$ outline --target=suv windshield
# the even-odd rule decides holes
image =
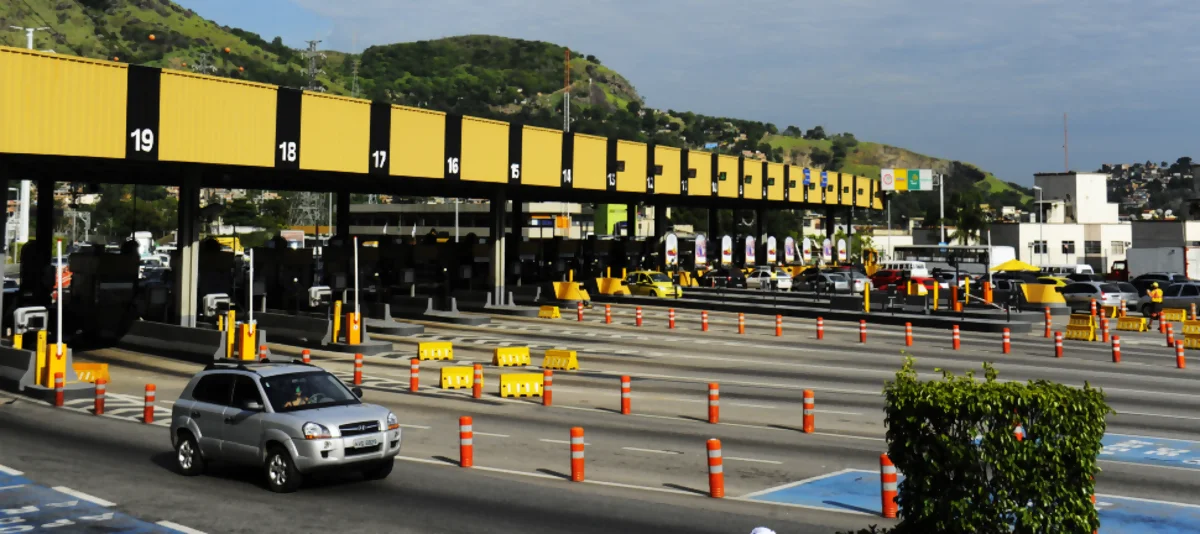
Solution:
[[[318,371],[286,374],[261,378],[263,388],[272,407],[275,412],[284,412],[356,404],[361,401],[335,377],[327,372]]]

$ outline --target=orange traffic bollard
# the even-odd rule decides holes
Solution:
[[[1090,313],[1093,317],[1097,315],[1097,303],[1095,299],[1091,299],[1090,302]]]
[[[1175,345],[1176,356],[1176,360],[1177,368],[1182,369],[1186,368],[1184,345],[1183,341],[1177,341]]]
[[[635,308],[635,314],[636,326],[641,327],[643,323],[643,314],[640,306]]]
[[[711,424],[717,424],[719,421],[719,383],[709,383],[708,394],[709,392],[708,411],[708,422]]]
[[[1113,363],[1120,363],[1121,359],[1120,337],[1115,334],[1112,338],[1112,359]]]
[[[860,342],[865,344],[867,340],[867,324],[865,320],[860,320],[859,328],[859,332]]]
[[[416,393],[419,388],[420,367],[419,358],[410,358],[410,392]]]
[[[1175,340],[1173,330],[1173,324],[1167,322],[1166,327],[1166,343],[1168,347],[1173,347]]]
[[[95,390],[94,407],[93,411],[95,415],[103,415],[105,407],[107,384],[107,379],[100,378],[95,381]]]
[[[1128,310],[1127,309],[1127,304],[1126,302],[1123,298],[1120,302],[1120,317],[1123,318],[1127,317]]]
[[[363,355],[360,353],[356,353],[354,357],[353,385],[361,385],[363,381]]]
[[[1197,307],[1196,303],[1191,303],[1190,306],[1190,316],[1191,320],[1195,321],[1197,318]]]
[[[153,384],[146,384],[145,389],[143,420],[144,424],[152,424],[154,421],[154,409],[156,398],[156,386]]]
[[[543,372],[543,391],[542,400],[543,406],[552,406],[553,371],[549,369],[545,369]]]
[[[815,400],[813,390],[803,390],[803,433],[813,433],[815,429]]]
[[[745,317],[744,313],[738,313],[738,334],[745,334]]]
[[[886,454],[881,454],[880,458],[881,480],[882,514],[884,518],[896,518],[898,514],[898,506],[895,501],[898,494],[898,478],[897,471],[894,465]]]
[[[54,406],[61,407],[64,405],[64,373],[60,372],[55,372],[53,379],[54,389],[55,395]]]
[[[478,399],[482,397],[483,383],[483,375],[482,364],[476,362],[473,366],[474,376],[473,375],[472,394],[473,398]]]
[[[709,328],[708,313],[707,311],[701,311],[701,332],[707,332]]]
[[[621,386],[620,397],[621,401],[620,406],[620,413],[627,415],[631,413],[631,378],[628,376],[621,376]]]
[[[612,324],[611,305],[609,304],[605,304],[605,324]]]
[[[959,325],[956,324],[952,326],[952,346],[953,350],[960,350],[960,330]]]
[[[816,322],[817,340],[823,340],[824,334],[824,323],[822,317],[818,317]]]
[[[1054,333],[1055,345],[1055,354],[1056,358],[1063,358],[1063,335],[1061,331],[1057,331]]]
[[[305,364],[311,364],[311,354],[309,349],[303,349],[301,354],[302,358],[302,362]]]
[[[264,344],[259,346],[259,359],[262,360],[267,360],[267,346]]]
[[[672,307],[668,311],[668,329],[675,329],[675,311]]]
[[[782,336],[782,315],[776,315],[775,322],[775,336],[778,337]]]
[[[577,322],[583,322],[584,318],[584,306],[582,301],[577,301]]]
[[[1009,354],[1011,349],[1011,343],[1010,332],[1009,328],[1004,328],[1002,338],[1003,342],[1002,347],[1002,354]]]
[[[1052,327],[1051,311],[1049,307],[1044,307],[1044,314],[1045,330],[1044,337],[1049,338],[1051,337]]]
[[[1110,323],[1106,317],[1102,317],[1100,322],[1101,328],[1102,338],[1102,342],[1108,342],[1110,338]]]
[[[585,459],[584,450],[585,446],[584,435],[584,429],[581,427],[573,427],[570,429],[571,473],[571,480],[574,482],[582,482],[584,479],[584,463]]]
[[[721,445],[719,439],[708,439],[707,444],[708,468],[709,475],[710,497],[715,498],[723,498],[725,493],[724,489],[723,460],[721,450]]]
[[[905,346],[913,346],[912,326],[910,322],[905,322]]]
[[[468,416],[460,416],[459,421],[460,455],[460,467],[468,468],[473,466],[473,424],[472,417]]]

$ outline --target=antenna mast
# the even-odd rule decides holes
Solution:
[[[1070,172],[1069,163],[1069,148],[1068,125],[1068,119],[1067,114],[1065,111],[1063,116],[1064,122],[1064,143],[1063,147],[1064,151],[1064,172]]]
[[[563,102],[564,116],[563,132],[570,132],[570,51],[567,47],[564,52],[564,98]]]

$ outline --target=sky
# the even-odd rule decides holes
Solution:
[[[487,34],[553,42],[596,57],[631,81],[650,107],[773,122],[780,128],[823,126],[827,132],[853,132],[858,139],[886,143],[933,156],[974,163],[1005,180],[1028,185],[1034,173],[1064,170],[1064,112],[1069,119],[1069,163],[1071,170],[1094,171],[1103,163],[1174,160],[1192,153],[1200,112],[1194,98],[1200,83],[1199,2],[1187,0],[790,0],[553,0],[175,0],[216,23],[243,28],[300,48],[307,39],[321,39],[323,48],[354,52],[369,46],[469,34]]]

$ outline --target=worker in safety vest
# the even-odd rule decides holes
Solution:
[[[1163,291],[1159,287],[1158,282],[1153,282],[1147,294],[1150,300],[1149,308],[1148,310],[1151,320],[1159,316],[1159,309],[1163,299]]]

